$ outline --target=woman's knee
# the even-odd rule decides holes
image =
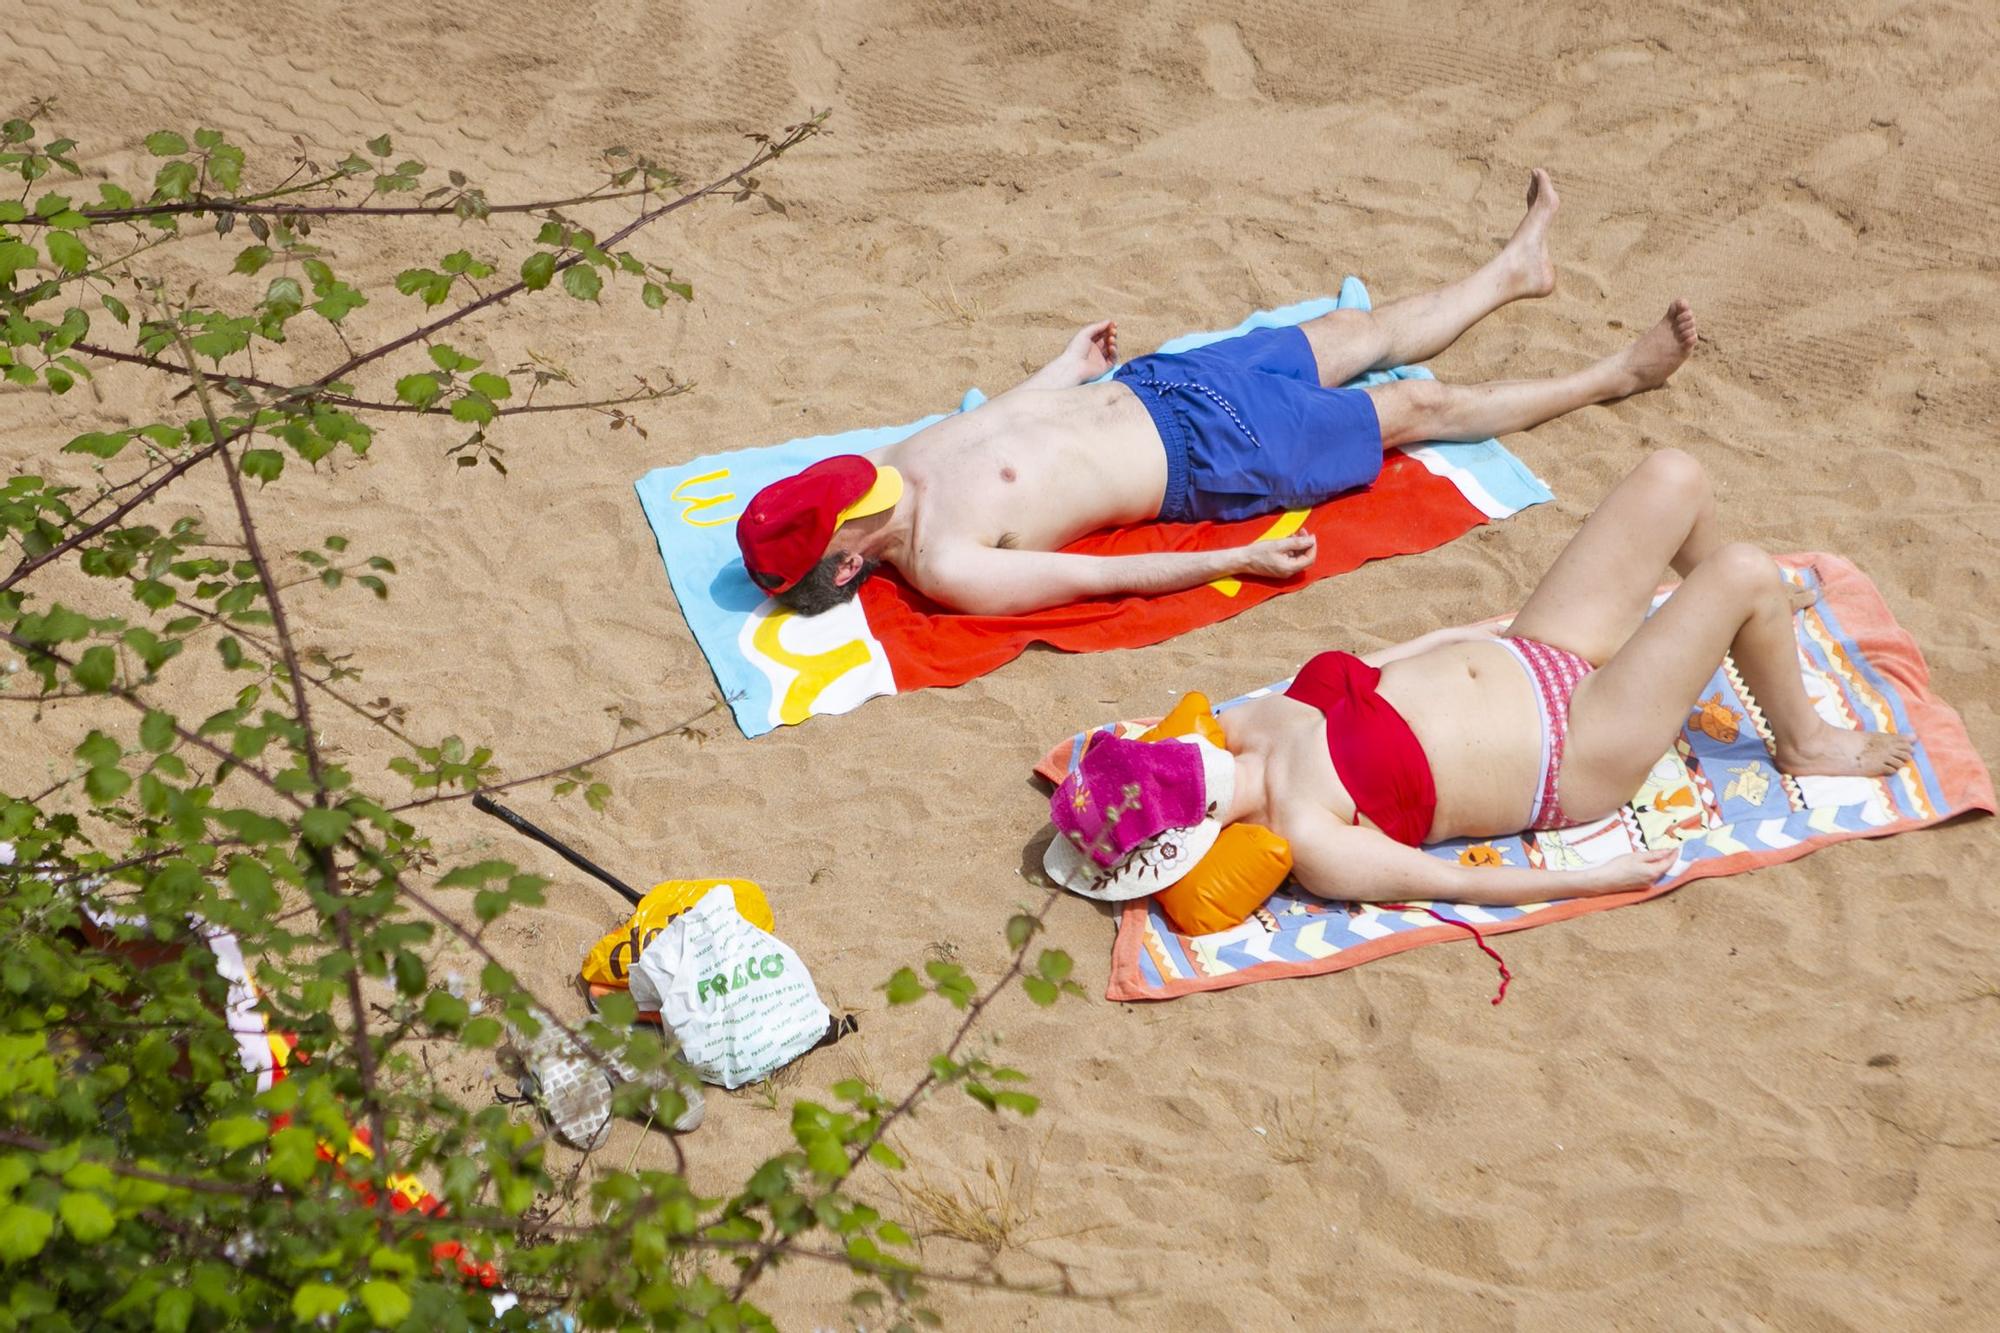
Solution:
[[[1699,507],[1708,503],[1712,496],[1712,490],[1700,461],[1691,454],[1676,448],[1654,450],[1635,470],[1635,476],[1642,478],[1649,491],[1668,501]]]
[[[1782,588],[1783,578],[1779,566],[1767,552],[1753,543],[1738,541],[1723,545],[1702,561],[1696,572],[1706,572],[1707,579],[1723,584],[1747,597],[1751,597]]]

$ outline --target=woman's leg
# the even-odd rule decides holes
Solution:
[[[1564,807],[1574,818],[1598,818],[1631,795],[1672,741],[1727,651],[1770,725],[1776,765],[1786,773],[1884,775],[1904,766],[1912,753],[1911,739],[1898,733],[1848,731],[1825,722],[1814,709],[1801,680],[1792,615],[1799,601],[1770,557],[1754,545],[1735,543],[1717,548],[1701,560],[1665,604],[1602,667],[1579,684],[1571,702],[1567,745],[1559,782]]]
[[[1713,495],[1698,460],[1681,450],[1663,449],[1651,454],[1607,495],[1550,567],[1513,621],[1509,634],[1547,642],[1600,665],[1609,660],[1645,619],[1655,593],[1669,568],[1685,576],[1720,545]]]
[[[1691,355],[1697,340],[1695,317],[1686,300],[1676,300],[1662,319],[1627,348],[1580,371],[1545,379],[1496,381],[1470,385],[1450,385],[1431,380],[1403,380],[1365,387],[1375,405],[1385,449],[1430,441],[1473,441],[1528,429],[1582,407],[1607,402],[1660,387]]]
[[[1340,310],[1302,324],[1317,361],[1321,386],[1334,388],[1365,372],[1425,361],[1443,351],[1473,325],[1503,305],[1519,299],[1546,296],[1555,286],[1555,272],[1547,253],[1546,233],[1560,203],[1546,170],[1534,169],[1527,195],[1528,211],[1505,247],[1473,274],[1436,290],[1386,304],[1374,311]]]

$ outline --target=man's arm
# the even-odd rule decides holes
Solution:
[[[1222,550],[1101,556],[1058,552],[1024,551],[972,545],[933,557],[916,582],[926,594],[963,612],[987,615],[1016,615],[1096,597],[1174,592],[1235,575],[1286,578],[1310,566],[1316,544],[1309,534]]]
[[[1075,387],[1099,376],[1116,363],[1116,329],[1114,321],[1104,320],[1085,327],[1072,336],[1064,351],[1009,392],[1025,389],[1051,390]]]
[[[1408,847],[1371,828],[1348,824],[1323,808],[1287,809],[1282,823],[1294,856],[1294,876],[1307,891],[1329,899],[1366,902],[1445,901],[1485,906],[1516,906],[1559,898],[1589,897],[1648,888],[1673,866],[1677,854],[1670,850],[1627,854],[1599,866],[1571,872],[1504,867],[1466,867]]]

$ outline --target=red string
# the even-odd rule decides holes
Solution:
[[[1498,1005],[1504,1000],[1512,975],[1500,954],[1487,943],[1482,933],[1469,922],[1446,917],[1429,907],[1416,904],[1394,903],[1379,904],[1383,910],[1404,911],[1422,911],[1441,923],[1469,932],[1480,949],[1495,961],[1500,975],[1499,989],[1491,1004]]]

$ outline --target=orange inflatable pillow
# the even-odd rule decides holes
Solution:
[[[1249,918],[1289,876],[1294,862],[1287,840],[1258,825],[1238,823],[1228,826],[1188,875],[1156,896],[1157,903],[1177,930],[1186,935],[1209,934],[1233,928]]]
[[[1195,734],[1226,750],[1223,731],[1206,696],[1198,692],[1191,692],[1183,697],[1166,717],[1136,739],[1148,742]]]
[[[1288,877],[1294,863],[1287,840],[1260,826],[1238,823],[1225,828],[1215,843],[1187,876],[1155,897],[1159,905],[1177,930],[1186,935],[1207,934],[1229,929],[1244,922]],[[1185,695],[1166,717],[1139,737],[1143,741],[1157,741],[1195,733],[1226,749],[1223,731],[1206,696],[1196,692]]]

